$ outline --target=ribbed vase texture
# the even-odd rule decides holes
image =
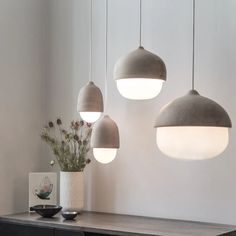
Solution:
[[[63,211],[75,211],[80,212],[83,210],[84,204],[84,187],[83,172],[62,172],[61,170],[60,175],[60,204],[63,208]]]

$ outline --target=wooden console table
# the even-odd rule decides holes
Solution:
[[[236,226],[225,225],[219,224],[205,223],[186,221],[164,219],[143,217],[91,212],[84,212],[73,221],[65,221],[60,214],[59,214],[53,218],[49,219],[39,217],[36,213],[23,213],[0,217],[0,235],[3,236],[103,236],[107,235],[120,236],[179,236],[212,236],[221,235],[236,236]]]

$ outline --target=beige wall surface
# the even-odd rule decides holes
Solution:
[[[47,16],[47,0],[0,0],[0,115],[0,214],[7,214],[20,211],[25,211],[28,206],[28,173],[32,171],[40,171],[47,170],[47,161],[40,139],[39,134],[43,124],[45,106],[44,102],[46,67],[45,61],[46,59],[46,40],[47,32],[46,21],[48,21]]]

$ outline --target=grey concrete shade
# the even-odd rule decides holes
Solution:
[[[116,80],[130,78],[128,79],[137,78],[142,78],[155,79],[166,80],[166,67],[162,59],[156,55],[146,50],[142,47],[139,47],[139,48],[133,51],[122,57],[116,62],[114,70],[114,79]]]
[[[117,126],[115,122],[107,115],[105,115],[105,116],[96,122],[93,129],[91,137],[91,147],[94,148],[116,148],[118,149],[120,145],[119,140],[119,131]]]
[[[103,97],[100,89],[91,81],[90,81],[80,90],[78,98],[77,110],[80,112],[103,112]]]
[[[159,113],[156,119],[155,123],[155,127],[180,126],[201,126],[222,127],[228,127],[228,128],[232,127],[231,121],[229,116],[225,110],[219,104],[208,98],[202,96],[195,90],[191,90],[184,96],[176,99],[172,101],[162,108]]]

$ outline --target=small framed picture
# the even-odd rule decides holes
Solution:
[[[56,205],[57,203],[57,173],[47,172],[31,172],[33,173],[29,173],[29,209],[31,212],[31,207],[37,205]]]

